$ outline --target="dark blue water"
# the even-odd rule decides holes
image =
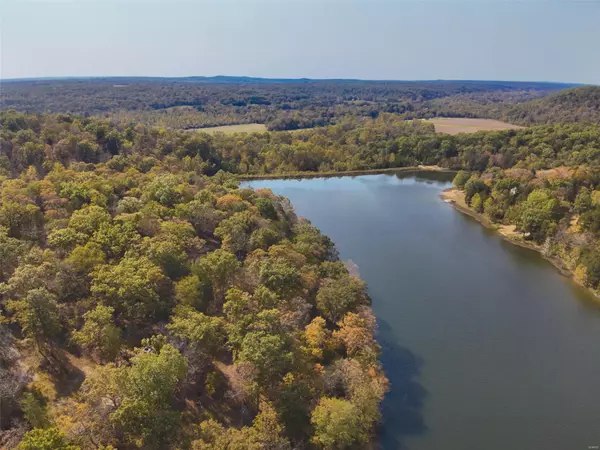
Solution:
[[[583,449],[600,444],[600,311],[590,295],[562,276],[536,253],[509,244],[471,219],[450,208],[438,196],[449,183],[447,175],[427,173],[299,180],[271,180],[248,183],[253,187],[268,188],[291,199],[299,215],[307,218],[335,241],[343,259],[353,261],[368,284],[378,322],[384,367],[392,387],[384,403],[383,447],[387,449],[436,450],[554,450]]]

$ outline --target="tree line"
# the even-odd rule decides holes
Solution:
[[[133,167],[145,173],[160,161],[194,168],[207,176],[221,170],[242,175],[285,174],[348,171],[415,166],[421,164],[476,171],[497,168],[519,167],[536,169],[570,165],[596,165],[600,154],[600,127],[595,124],[562,124],[544,125],[523,129],[452,135],[435,133],[433,124],[419,120],[407,121],[394,114],[382,114],[375,118],[347,118],[337,125],[293,132],[240,133],[236,134],[187,132],[131,124],[127,125],[95,118],[82,118],[65,114],[41,116],[7,112],[0,114],[0,169],[12,177],[33,165],[40,174],[46,174],[57,161],[65,166],[78,162],[88,164],[107,163],[116,167]]]

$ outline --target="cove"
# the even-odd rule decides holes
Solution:
[[[299,216],[305,217],[335,241],[342,260],[353,262],[368,285],[379,327],[378,340],[382,347],[382,362],[392,387],[383,404],[383,421],[380,440],[383,449],[438,450],[491,450],[586,449],[600,444],[600,310],[592,295],[558,273],[553,266],[533,251],[512,245],[493,232],[445,204],[438,194],[450,185],[451,175],[427,172],[297,180],[260,180],[243,183],[254,188],[267,188],[290,199]]]

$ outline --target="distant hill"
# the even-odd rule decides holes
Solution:
[[[555,123],[580,122],[589,122],[600,123],[600,86],[580,86],[552,94],[545,97],[514,105],[504,112],[504,119],[512,123],[525,125]]]
[[[123,123],[140,123],[168,128],[186,129],[241,124],[265,124],[269,130],[290,130],[337,124],[346,117],[375,118],[381,113],[394,113],[405,119],[440,117],[485,117],[501,119],[510,114],[509,121],[521,124],[535,123],[541,104],[531,102],[578,85],[561,83],[463,80],[379,81],[344,79],[276,79],[230,76],[169,78],[149,77],[98,77],[76,78],[3,80],[0,92],[0,110],[15,110],[28,113],[67,113],[86,116],[91,115],[107,117]]]
[[[500,96],[501,101],[518,93],[525,96],[522,100],[529,100],[574,86],[560,83],[459,80],[391,81],[345,80],[275,79],[229,76],[160,78],[156,77],[105,77],[3,80],[0,95],[0,110],[13,109],[24,112],[59,112],[101,114],[118,110],[154,110],[177,106],[205,106],[213,104],[231,105],[236,108],[244,107],[249,104],[271,105],[271,109],[295,110],[318,107],[333,107],[342,103],[359,101],[382,105],[404,102],[418,103],[435,99],[458,95],[489,96]],[[402,108],[395,107],[386,112],[401,112]]]

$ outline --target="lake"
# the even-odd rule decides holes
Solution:
[[[386,449],[434,450],[550,450],[583,449],[600,444],[600,309],[591,295],[560,274],[537,253],[510,244],[443,202],[438,194],[450,185],[448,173],[406,173],[322,179],[252,181],[244,185],[270,189],[291,199],[299,216],[305,217],[336,242],[341,258],[357,264],[360,275],[368,284],[379,326],[378,340],[383,347],[382,360],[392,387],[383,405],[382,447]]]

